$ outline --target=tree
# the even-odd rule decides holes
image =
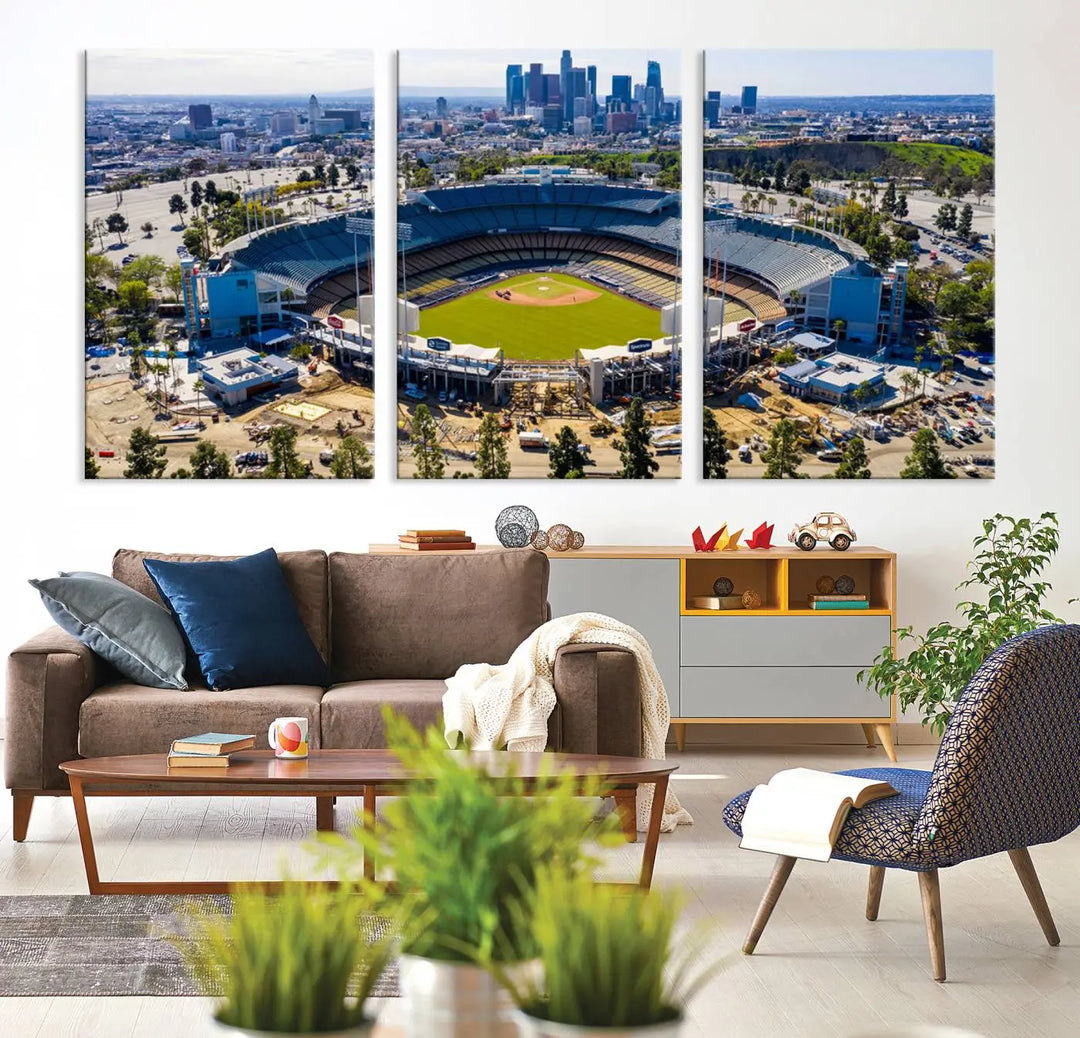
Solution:
[[[966,203],[960,211],[956,227],[958,236],[966,240],[970,240],[972,232],[973,210],[970,203]]]
[[[166,270],[165,262],[159,256],[141,256],[119,269],[118,281],[121,285],[128,281],[142,281],[148,286],[159,283]]]
[[[335,450],[333,459],[330,466],[332,475],[338,479],[372,479],[375,472],[369,450],[360,438],[352,435],[347,435],[341,439]]]
[[[868,381],[864,381],[852,392],[852,396],[859,405],[864,405],[871,399],[874,394],[873,389]]]
[[[289,356],[293,359],[303,361],[310,359],[312,352],[312,346],[307,343],[297,343],[290,351]]]
[[[799,443],[799,434],[796,424],[789,419],[781,418],[774,425],[770,435],[769,443],[761,455],[766,467],[763,479],[801,478],[797,470],[802,460],[802,449]]]
[[[190,477],[198,479],[223,479],[232,477],[232,462],[228,455],[223,451],[214,446],[212,442],[200,439],[189,457]]]
[[[561,479],[584,478],[584,459],[580,450],[580,440],[570,426],[563,426],[549,450],[549,478]]]
[[[205,203],[211,206],[215,206],[218,201],[218,191],[214,180],[207,180],[203,193]]]
[[[182,284],[182,271],[179,261],[168,266],[163,275],[163,279],[165,286],[171,294],[174,302],[179,301]]]
[[[479,479],[504,479],[510,476],[510,463],[508,459],[506,443],[499,426],[499,421],[495,413],[487,413],[480,423],[476,458],[474,463]]]
[[[340,178],[340,172],[336,163],[332,163],[327,172],[327,180],[331,188],[337,188]]]
[[[205,263],[209,258],[209,251],[207,245],[204,223],[200,220],[193,218],[191,225],[183,232],[182,241],[187,250],[199,261]]]
[[[91,228],[92,232],[98,239],[100,248],[103,252],[105,248],[104,237],[107,227],[105,220],[98,216],[92,221]]]
[[[146,238],[152,238],[153,236],[154,225],[151,221],[147,221],[140,225],[140,229]]]
[[[777,191],[783,191],[785,187],[785,180],[786,168],[782,159],[778,159],[774,166],[773,175],[773,188]]]
[[[136,427],[130,435],[127,459],[127,466],[124,471],[125,478],[134,479],[161,479],[167,464],[165,445],[160,445],[159,440],[143,427]]]
[[[145,314],[149,310],[151,303],[151,296],[147,284],[143,281],[137,279],[123,282],[120,286],[118,292],[121,308],[137,315]]]
[[[786,367],[795,364],[798,358],[795,349],[789,345],[785,345],[773,355],[773,363],[778,367]]]
[[[268,443],[270,459],[265,471],[266,478],[283,479],[298,479],[307,477],[308,469],[296,450],[297,430],[290,425],[278,425],[271,432]]]
[[[900,474],[901,479],[931,479],[954,478],[954,474],[947,468],[939,450],[935,433],[930,428],[923,428],[916,431],[912,449],[906,459]]]
[[[201,206],[203,199],[203,191],[202,186],[198,180],[194,180],[191,184],[190,189],[191,208],[197,211]]]
[[[169,213],[172,215],[179,215],[182,228],[184,225],[184,215],[188,209],[188,205],[181,194],[175,193],[169,198]]]
[[[933,221],[936,227],[941,231],[948,232],[956,229],[957,223],[957,208],[955,204],[951,203],[944,203],[939,206]]]
[[[727,477],[727,465],[731,457],[727,447],[724,433],[717,420],[714,411],[704,407],[703,416],[703,477],[707,479],[722,479]]]
[[[84,479],[95,479],[99,477],[100,467],[95,459],[93,450],[87,445],[84,450]]]
[[[108,231],[117,235],[119,244],[123,244],[123,233],[127,231],[129,226],[126,220],[120,212],[109,213],[106,222],[106,226]]]
[[[413,417],[410,438],[413,456],[416,464],[415,479],[442,479],[445,467],[442,451],[438,444],[438,431],[437,426],[427,406],[421,403],[417,405]]]
[[[921,380],[917,372],[911,370],[907,370],[902,373],[900,380],[904,393],[905,401],[909,396],[913,399],[916,392],[919,388]]]
[[[321,162],[317,162],[313,168],[313,179],[317,181],[321,184],[325,183],[327,174],[324,166]]]
[[[201,428],[201,396],[205,390],[205,384],[202,378],[196,378],[192,388],[196,396],[197,421]]]
[[[897,200],[896,186],[894,179],[889,181],[882,196],[881,205],[881,209],[890,214],[894,214],[896,210]]]
[[[622,437],[613,441],[613,446],[619,450],[622,467],[616,475],[616,478],[630,479],[651,478],[653,473],[659,469],[659,465],[654,459],[650,449],[651,443],[649,432],[651,423],[645,411],[644,404],[640,397],[634,397],[627,410],[622,428]]]
[[[843,318],[838,318],[833,320],[832,327],[833,334],[836,339],[842,339],[846,331],[847,323]]]
[[[901,193],[898,197],[891,214],[898,218],[903,218],[907,216],[909,211],[906,194]]]
[[[836,479],[868,479],[871,475],[865,443],[861,436],[855,434],[844,447],[842,457],[836,472]]]

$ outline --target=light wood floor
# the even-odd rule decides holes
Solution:
[[[731,796],[786,767],[809,766],[832,770],[884,764],[881,751],[819,746],[808,749],[696,749],[680,755],[674,786],[696,823],[662,838],[655,871],[657,884],[681,886],[687,894],[686,924],[701,923],[713,931],[716,953],[728,957],[729,967],[692,1003],[686,1038],[740,1038],[744,1036],[867,1036],[912,1024],[950,1025],[993,1038],[1077,1035],[1080,1028],[1080,833],[1032,853],[1061,935],[1061,947],[1048,948],[1005,854],[943,871],[941,883],[949,982],[935,985],[930,975],[917,883],[914,874],[888,872],[878,923],[863,918],[868,869],[846,863],[798,863],[754,957],[737,952],[772,867],[771,856],[741,851],[720,820],[721,809]],[[301,842],[314,829],[313,807],[308,800],[101,799],[90,803],[102,877],[212,878],[276,877],[282,861],[304,862]],[[207,1001],[191,998],[48,998],[0,999],[0,1035],[121,1038],[164,1034],[211,1035]],[[82,893],[85,883],[70,800],[45,798],[36,802],[27,843],[12,844],[10,796],[0,798],[0,894]],[[609,870],[631,878],[641,844],[613,852]],[[931,747],[901,750],[901,766],[929,768]],[[398,1000],[386,1000],[382,1020],[394,1022]]]

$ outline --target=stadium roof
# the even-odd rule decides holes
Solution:
[[[459,210],[512,205],[570,205],[599,206],[650,214],[680,206],[680,193],[603,184],[553,183],[549,184],[499,184],[465,185],[427,190],[418,194],[415,203],[443,213]]]

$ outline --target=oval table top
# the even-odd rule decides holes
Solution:
[[[307,759],[295,760],[276,758],[272,750],[249,750],[232,753],[229,767],[169,767],[166,753],[89,758],[65,762],[59,765],[69,776],[86,781],[222,784],[231,785],[276,784],[302,786],[353,784],[391,785],[424,779],[423,775],[408,771],[392,751],[381,749],[313,749]],[[536,780],[555,771],[583,778],[594,777],[611,781],[644,781],[673,773],[679,766],[663,760],[615,756],[537,752],[494,751],[468,751],[468,757],[496,777],[512,773],[515,778]],[[446,753],[467,753],[448,749]]]

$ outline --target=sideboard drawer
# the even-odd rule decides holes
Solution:
[[[682,667],[681,672],[681,708],[683,717],[708,718],[797,718],[810,717],[861,718],[887,720],[891,717],[891,702],[860,686],[855,678],[860,667]]]
[[[863,667],[869,665],[891,640],[891,616],[814,616],[806,617],[721,615],[681,617],[680,661],[683,667]]]

